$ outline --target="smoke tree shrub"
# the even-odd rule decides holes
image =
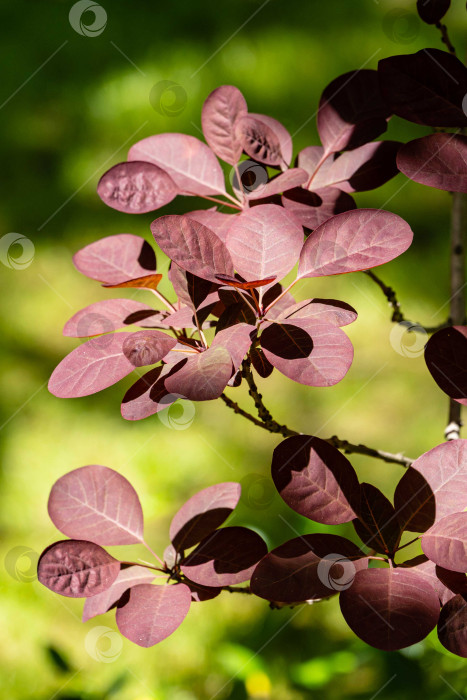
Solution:
[[[116,165],[101,177],[97,193],[107,205],[125,213],[143,214],[160,209],[179,195],[206,199],[210,206],[182,215],[160,216],[150,224],[155,243],[170,259],[171,300],[160,293],[155,251],[143,238],[121,233],[90,244],[74,256],[77,270],[111,289],[150,289],[159,309],[129,298],[102,300],[78,312],[66,323],[64,334],[87,339],[62,361],[50,377],[49,390],[58,397],[78,397],[100,392],[136,370],[139,377],[123,398],[120,412],[127,421],[147,418],[181,399],[203,401],[221,398],[227,406],[260,427],[285,438],[273,451],[271,473],[274,485],[287,506],[307,519],[328,526],[351,523],[361,544],[328,532],[299,536],[268,552],[264,540],[250,528],[223,525],[240,500],[240,484],[228,482],[208,487],[190,498],[172,518],[167,548],[159,557],[144,540],[142,508],[130,482],[108,467],[86,466],[62,476],[51,489],[49,517],[67,538],[49,546],[38,561],[38,579],[56,594],[85,598],[84,621],[115,608],[117,625],[124,636],[145,648],[158,643],[178,629],[193,602],[204,602],[225,590],[256,595],[276,607],[308,603],[339,595],[342,616],[357,636],[374,647],[391,652],[421,641],[437,626],[440,642],[451,652],[467,658],[467,441],[460,438],[461,405],[467,403],[467,328],[465,314],[465,242],[467,175],[466,101],[467,70],[457,57],[441,20],[451,3],[426,0],[416,2],[421,19],[438,27],[449,52],[434,48],[381,60],[377,70],[357,70],[339,77],[324,89],[317,112],[317,128],[322,143],[304,148],[293,161],[293,141],[284,126],[270,116],[249,112],[245,98],[235,86],[220,86],[207,97],[201,113],[205,141],[180,133],[154,135],[131,146],[127,161]],[[428,340],[424,357],[430,374],[449,399],[448,440],[414,460],[344,440],[300,434],[273,419],[258,391],[254,373],[266,379],[275,369],[294,381],[312,387],[332,386],[344,378],[353,360],[353,347],[342,328],[356,320],[357,312],[343,300],[311,298],[297,303],[290,291],[299,280],[366,270],[392,304],[394,321],[405,320],[395,295],[371,270],[403,254],[414,237],[409,224],[390,211],[357,208],[352,193],[378,187],[400,172],[419,184],[453,193],[450,318]],[[374,485],[361,482],[344,452],[364,454],[408,467],[390,500]],[[394,115],[436,131],[403,144],[388,140],[376,141]],[[118,561],[102,547],[136,543],[146,545],[154,562]],[[245,380],[259,417],[241,408],[229,394]],[[407,560],[403,548],[418,540],[423,554]],[[230,192],[219,159],[230,166]],[[416,534],[410,542],[401,543],[404,533]],[[289,285],[283,279],[297,269]]]

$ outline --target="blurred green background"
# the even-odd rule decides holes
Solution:
[[[126,231],[149,237],[150,214],[133,218],[106,208],[94,193],[99,176],[114,163],[124,160],[130,143],[156,132],[175,131],[199,136],[202,101],[218,84],[235,84],[244,92],[251,110],[274,115],[294,134],[295,152],[317,142],[314,115],[322,88],[339,74],[364,66],[374,68],[382,57],[441,45],[437,29],[422,25],[415,14],[415,0],[376,1],[252,0],[162,3],[145,1],[102,0],[108,19],[104,30],[90,37],[75,32],[67,18],[72,2],[2,2],[0,120],[3,180],[2,235],[15,231],[31,240],[36,250],[31,264],[17,270],[0,263],[2,304],[1,332],[2,392],[0,427],[2,462],[0,495],[2,628],[0,638],[2,696],[10,700],[84,698],[183,700],[269,698],[276,700],[359,698],[465,697],[467,678],[464,661],[445,652],[433,633],[424,643],[398,653],[384,654],[365,646],[343,623],[336,600],[292,610],[271,611],[265,602],[225,593],[215,600],[194,606],[179,632],[160,645],[145,651],[116,636],[113,614],[80,624],[82,603],[54,595],[35,581],[36,554],[60,536],[47,517],[46,502],[52,482],[71,469],[93,462],[110,466],[130,479],[139,492],[146,518],[146,536],[159,554],[166,548],[170,516],[192,492],[225,479],[243,482],[243,498],[233,522],[253,526],[274,546],[300,532],[326,530],[296,515],[274,494],[269,477],[271,452],[279,439],[254,427],[219,403],[197,404],[193,422],[182,431],[177,407],[171,414],[172,428],[156,417],[134,424],[121,420],[118,403],[132,378],[94,397],[65,401],[50,396],[45,385],[54,366],[77,342],[61,337],[62,324],[78,309],[109,294],[74,270],[70,258],[77,249],[103,236]],[[390,325],[390,312],[380,291],[363,273],[303,282],[297,297],[320,296],[344,299],[359,310],[359,320],[347,329],[357,354],[345,381],[330,389],[306,389],[276,373],[260,386],[276,419],[302,431],[325,437],[332,435],[415,457],[442,441],[448,403],[426,372],[422,352],[424,339]],[[356,195],[358,205],[388,208],[407,219],[416,235],[410,252],[379,270],[384,280],[396,288],[407,317],[430,326],[448,317],[448,277],[449,195],[410,183],[401,174],[378,191]],[[371,480],[390,497],[403,469],[364,457],[350,457],[362,480]],[[165,99],[154,108],[149,99],[152,87],[165,79],[176,82],[187,97],[178,114],[170,117]],[[465,55],[465,2],[454,0],[446,19],[459,55]],[[426,129],[393,120],[385,137],[407,139],[427,133]],[[204,206],[203,201],[177,199],[161,213],[180,213]],[[246,407],[249,399],[242,388],[228,391]],[[353,537],[352,529],[344,525],[333,531]],[[150,303],[149,292],[140,291],[139,298]],[[94,19],[90,12],[81,18],[86,25]],[[168,262],[159,254],[162,271]]]

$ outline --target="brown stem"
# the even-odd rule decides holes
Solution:
[[[455,55],[456,51],[449,38],[447,26],[441,23],[442,22],[437,22],[435,26],[440,30],[441,34],[441,40],[446,46],[449,52]]]
[[[456,192],[452,195],[451,237],[450,266],[451,295],[450,304],[450,314],[453,325],[464,325],[466,321],[466,294],[465,261],[467,217],[467,198],[464,194]],[[448,424],[445,431],[445,440],[451,440],[459,438],[462,425],[461,414],[461,404],[450,398],[449,403],[449,411]]]

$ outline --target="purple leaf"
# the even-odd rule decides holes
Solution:
[[[357,571],[368,567],[368,560],[355,544],[345,538],[331,534],[308,534],[293,539],[274,549],[259,562],[251,578],[251,589],[254,594],[271,602],[294,603],[325,598],[335,594],[350,585]]]
[[[299,302],[285,309],[277,318],[277,320],[284,321],[288,319],[313,318],[317,321],[328,324],[339,326],[345,326],[355,321],[357,317],[357,312],[347,303],[335,300],[321,299],[316,298]]]
[[[211,600],[219,596],[223,589],[214,587],[202,586],[191,581],[186,578],[185,577],[184,582],[190,589],[192,602],[203,602],[207,600]]]
[[[116,623],[121,634],[131,641],[143,647],[150,647],[162,641],[172,634],[180,625],[188,613],[191,602],[191,596],[190,589],[185,585],[180,583],[175,585],[161,585],[141,584],[130,588],[128,603],[117,609],[116,616]]]
[[[235,220],[236,214],[226,214],[213,209],[208,209],[206,210],[195,210],[184,215],[189,218],[205,226],[213,232],[225,243],[228,231],[230,227]]]
[[[300,168],[292,168],[279,174],[262,187],[257,188],[247,195],[250,200],[260,199],[282,193],[299,186],[306,182],[308,178],[306,171]]]
[[[428,530],[423,536],[421,542],[423,552],[427,555],[430,560],[435,562],[439,566],[449,570],[463,573],[467,572],[467,512],[461,512],[457,513],[453,513],[438,520],[433,527]]]
[[[143,513],[137,493],[127,479],[112,469],[97,464],[76,469],[66,474],[57,480],[52,488],[48,503],[49,516],[57,528],[66,535],[74,539],[85,539],[96,544],[107,546],[138,543],[143,541]]]
[[[417,10],[420,17],[426,24],[436,24],[441,20],[448,10],[450,6],[450,0],[417,0]]]
[[[94,595],[86,600],[84,605],[82,621],[85,622],[94,617],[105,613],[111,609],[120,599],[125,592],[133,586],[144,583],[149,583],[154,580],[155,572],[141,566],[129,566],[129,567],[121,569],[117,577],[111,586],[98,595]]]
[[[236,482],[225,482],[208,487],[197,493],[188,500],[173,517],[170,527],[170,538],[176,550],[182,551],[197,544],[224,523],[237,505],[241,494],[241,485]]]
[[[340,76],[330,83],[325,89],[320,100],[317,118],[317,126],[321,141],[327,154],[357,147],[372,140],[386,130],[387,126],[386,121],[390,114],[388,107],[384,102],[380,90],[377,72],[373,70],[356,70]]]
[[[284,160],[279,139],[275,133],[265,122],[254,117],[249,114],[238,119],[236,123],[236,136],[242,145],[242,148],[245,153],[256,161],[274,167],[279,167]]]
[[[269,362],[286,376],[295,381],[310,386],[333,386],[343,379],[352,364],[353,356],[353,346],[346,334],[337,327],[308,318],[296,318],[268,325],[263,331],[260,337],[262,349]]]
[[[337,188],[332,188],[328,188],[318,189],[312,192],[301,188],[292,189],[282,196],[282,203],[285,209],[290,212],[301,225],[310,230],[314,230],[332,216],[351,210],[356,209],[356,204],[351,196]]]
[[[243,148],[242,140],[235,134],[235,126],[238,119],[248,113],[247,104],[242,94],[236,87],[225,85],[214,90],[205,101],[202,112],[202,129],[207,142],[217,156],[232,166],[236,165],[240,159]]]
[[[256,334],[256,329],[254,325],[243,323],[238,323],[235,325],[217,332],[211,344],[211,348],[220,347],[224,348],[229,352],[232,362],[234,372],[238,370],[254,339]]]
[[[451,571],[438,566],[424,555],[420,555],[397,566],[413,569],[418,574],[422,575],[432,586],[437,593],[439,597],[442,606],[457,594],[467,594],[467,578],[465,574]]]
[[[179,301],[195,309],[218,301],[219,297],[216,293],[219,287],[218,281],[214,284],[211,280],[203,279],[185,270],[172,261],[168,276],[178,297]]]
[[[274,276],[281,279],[292,269],[296,262],[303,244],[303,229],[290,214],[277,205],[266,204],[247,210],[235,219],[227,235],[227,246],[232,257],[233,263],[238,273],[247,280],[256,280]]]
[[[114,284],[104,284],[103,286],[107,288],[127,288],[150,289],[157,289],[158,285],[162,278],[162,274],[153,274],[147,275],[134,279],[128,280]]]
[[[407,250],[413,240],[413,233],[409,225],[400,217],[390,212],[374,209],[359,209],[336,215],[317,228],[304,244],[300,257],[298,273],[299,278],[338,274],[367,269],[383,264],[397,257]]]
[[[156,270],[156,260],[154,252],[150,245],[141,237],[130,234],[120,234],[107,237],[90,244],[76,253],[73,259],[74,264],[78,271],[90,278],[108,284],[112,284],[144,276]]]
[[[283,162],[280,164],[283,170],[287,170],[287,166],[289,166],[292,159],[293,149],[292,139],[287,129],[276,119],[267,115],[254,113],[250,113],[250,117],[258,120],[268,127],[272,131],[279,142]]]
[[[64,325],[63,334],[69,337],[86,337],[95,336],[113,331],[128,325],[134,324],[158,315],[157,311],[145,304],[129,299],[107,299],[90,305],[79,311]]]
[[[400,171],[415,182],[442,190],[457,192],[467,192],[467,137],[457,134],[438,133],[425,136],[405,144],[400,150],[397,159],[397,165]]]
[[[119,574],[120,568],[120,562],[115,559],[103,549],[92,542],[77,540],[64,540],[50,545],[42,554],[38,563],[38,581],[54,592],[64,596],[76,598],[93,596],[101,593],[111,586]]]
[[[127,420],[141,420],[157,413],[167,408],[179,398],[171,395],[165,387],[164,380],[170,373],[175,371],[176,367],[164,365],[156,367],[145,374],[133,385],[127,391],[122,401],[121,408],[122,417]]]
[[[253,366],[256,371],[261,377],[266,378],[270,376],[274,369],[273,365],[267,360],[261,348],[257,347],[252,347],[249,354]]]
[[[327,172],[332,165],[334,158],[332,154],[325,154],[323,146],[309,146],[299,152],[297,159],[297,163],[299,167],[304,169],[312,180],[323,178],[323,181],[326,181],[326,176]]]
[[[183,194],[204,196],[202,195],[225,194],[224,178],[222,169],[216,157],[210,148],[198,139],[192,136],[178,133],[164,133],[151,136],[140,141],[131,147],[128,156],[128,161],[144,161],[153,163],[167,172]]]
[[[326,524],[339,524],[351,521],[356,517],[354,507],[359,495],[359,485],[356,473],[347,458],[331,445],[318,438],[305,435],[300,435],[287,438],[274,449],[272,464],[272,477],[276,487],[284,501],[296,512],[314,521]]]
[[[267,546],[260,536],[256,532],[244,527],[227,527],[216,531],[202,540],[198,546],[181,564],[182,572],[191,580],[201,585],[216,587],[239,584],[249,580],[257,563],[267,552]]]
[[[123,353],[123,344],[127,335],[124,332],[93,338],[77,347],[62,360],[51,375],[48,386],[50,392],[54,395],[61,398],[73,398],[85,396],[98,392],[116,383],[133,371],[134,367],[127,359]]]
[[[449,396],[463,404],[467,403],[467,326],[454,326],[437,331],[429,339],[425,349],[425,360],[428,368],[433,378],[440,388]]]
[[[394,56],[381,60],[378,66],[381,89],[388,103],[395,114],[412,122],[437,127],[461,127],[467,125],[467,117],[462,106],[467,89],[467,69],[456,56],[435,48],[421,50],[414,54]]]
[[[424,532],[432,526],[435,520],[436,510],[435,496],[426,479],[418,470],[410,467],[397,484],[394,496],[394,503],[400,525],[403,530],[415,532]]]
[[[168,392],[193,401],[213,400],[219,397],[225,388],[232,374],[232,359],[230,353],[223,346],[212,347],[185,360],[176,371],[165,379],[165,387]]]
[[[360,502],[356,509],[357,519],[352,522],[356,532],[366,547],[387,555],[394,554],[402,533],[394,507],[379,489],[368,483],[360,483]]]
[[[110,207],[123,212],[133,214],[141,214],[156,210],[172,201],[178,193],[178,189],[171,177],[163,170],[157,166],[148,162],[132,161],[117,164],[105,173],[98,183],[97,192],[102,201]]]
[[[154,364],[158,362],[177,344],[177,340],[160,331],[154,330],[142,330],[131,334],[127,334],[122,347],[123,353],[134,367],[139,367]]]
[[[440,641],[447,650],[463,658],[467,658],[467,595],[457,595],[446,603],[441,611],[438,626],[438,636]]]
[[[151,225],[151,230],[156,241],[165,254],[183,269],[201,278],[216,282],[216,273],[234,275],[234,270],[228,249],[224,243],[211,231],[203,225],[198,223],[186,216],[170,215],[155,220]]]
[[[423,640],[437,624],[439,616],[439,602],[438,597],[431,585],[420,575],[410,570],[385,568],[374,568],[358,572],[351,586],[340,594],[340,607],[345,620],[354,633],[369,645],[385,651],[393,651],[410,646]]]

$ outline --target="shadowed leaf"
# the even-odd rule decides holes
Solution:
[[[463,404],[467,404],[467,326],[454,326],[437,331],[429,339],[425,349],[425,360],[428,368],[433,378],[440,388],[449,396]]]
[[[429,135],[409,142],[400,149],[397,159],[397,163],[399,170],[412,180],[421,184],[443,190],[455,192],[467,192],[467,137],[460,135],[438,133]]]
[[[154,364],[158,362],[177,344],[177,340],[160,331],[154,330],[144,330],[127,335],[122,346],[123,354],[135,367],[139,367]]]
[[[105,613],[113,607],[127,590],[136,585],[153,581],[156,573],[142,566],[129,566],[129,567],[121,569],[117,577],[111,586],[98,595],[94,595],[86,600],[84,605],[82,619],[83,623],[92,618]]]
[[[131,324],[147,321],[160,313],[149,306],[140,302],[128,299],[107,299],[90,305],[79,311],[71,318],[66,323],[63,330],[63,335],[70,337],[90,337],[110,332]]]
[[[435,24],[440,21],[449,9],[451,0],[417,0],[417,10],[420,17],[426,24]]]
[[[463,658],[467,658],[467,595],[457,595],[446,603],[441,611],[438,626],[438,637],[443,646],[451,652]]]
[[[401,530],[394,507],[379,489],[369,483],[360,483],[360,502],[356,510],[357,518],[353,523],[355,530],[365,546],[385,554],[393,554],[400,538]]]
[[[150,245],[141,237],[130,234],[118,234],[113,236],[109,236],[90,244],[76,253],[73,258],[74,264],[78,271],[90,278],[106,284],[116,284],[148,275],[156,270],[156,260],[154,252]]]
[[[279,167],[283,160],[279,139],[272,129],[268,125],[249,114],[239,118],[236,124],[236,136],[241,144],[244,152],[256,161],[267,165]]]
[[[278,316],[277,320],[284,321],[289,319],[312,318],[320,322],[339,326],[345,326],[355,321],[357,317],[357,312],[347,303],[336,300],[320,299],[316,298],[299,302],[289,307]]]
[[[331,217],[337,214],[356,209],[356,204],[351,196],[337,188],[319,188],[312,192],[301,188],[297,188],[290,190],[282,196],[282,203],[285,209],[291,213],[301,225],[308,229],[313,230],[322,224]]]
[[[176,371],[165,379],[165,387],[168,392],[195,401],[213,400],[219,397],[230,379],[232,372],[232,361],[231,356],[227,349],[220,346],[212,347],[185,360]]]
[[[438,594],[442,606],[457,594],[462,594],[467,595],[467,577],[465,574],[448,570],[438,566],[424,555],[420,555],[397,566],[413,569],[418,574],[424,576]]]

